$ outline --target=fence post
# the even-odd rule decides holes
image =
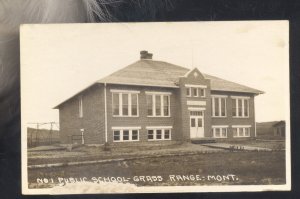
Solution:
[[[84,129],[80,129],[81,133],[81,139],[83,145],[84,143]]]

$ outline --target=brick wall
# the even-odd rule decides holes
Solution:
[[[85,143],[103,143],[104,137],[104,96],[102,91],[104,86],[99,85],[95,85],[80,94],[72,98],[60,106],[59,114],[60,122],[60,139],[62,143],[71,143],[71,135],[81,135],[80,129],[84,129],[84,133]],[[79,116],[79,96],[82,96],[83,116],[81,119]],[[81,143],[80,140],[76,142]],[[79,136],[76,138],[80,138]]]
[[[139,141],[147,141],[147,133],[146,126],[171,126],[174,128],[171,130],[172,136],[172,140],[177,138],[177,133],[175,128],[175,117],[177,109],[175,95],[176,97],[176,89],[170,88],[149,87],[135,86],[110,85],[109,85],[107,85],[107,104],[108,138],[108,142],[113,142],[113,132],[112,127],[142,127],[139,131]],[[138,95],[138,103],[139,117],[113,117],[112,112],[112,93],[110,89],[126,90],[130,90],[141,91]],[[147,117],[146,91],[159,92],[171,92],[170,99],[170,117]]]
[[[229,125],[227,137],[230,138],[234,137],[233,136],[232,129],[231,125],[251,125],[250,132],[250,136],[253,137],[255,136],[255,114],[254,99],[254,95],[252,94],[243,93],[215,91],[211,91],[212,96],[213,95],[223,95],[227,96],[226,102],[227,112],[227,117],[222,118],[212,117],[212,125]],[[231,96],[241,96],[250,97],[249,102],[249,117],[245,118],[233,118],[232,115],[232,101]]]
[[[228,138],[232,138],[232,125],[251,125],[251,138],[255,133],[254,102],[254,95],[242,93],[232,93],[217,91],[210,91],[210,80],[205,79],[201,76],[195,77],[191,76],[185,77],[181,77],[179,83],[179,89],[175,88],[146,87],[140,86],[107,85],[107,124],[108,142],[113,142],[113,132],[112,127],[126,127],[137,126],[142,128],[139,131],[139,141],[147,141],[147,133],[146,126],[172,126],[171,134],[172,140],[190,140],[190,114],[187,107],[197,107],[187,105],[187,101],[206,101],[204,114],[204,132],[205,137],[213,137],[211,125],[229,125],[228,132]],[[99,84],[91,87],[80,94],[83,100],[83,117],[79,119],[79,106],[78,95],[61,105],[59,113],[60,119],[60,139],[62,143],[71,143],[71,135],[81,135],[80,129],[84,129],[85,144],[90,144],[94,143],[103,144],[105,141],[104,85]],[[112,93],[109,89],[132,90],[141,91],[138,95],[138,102],[139,117],[113,117],[112,112]],[[164,92],[171,92],[170,99],[170,117],[147,117],[146,98],[145,91]],[[230,95],[239,96],[246,96],[250,97],[249,104],[249,118],[232,118],[232,107]],[[211,94],[220,95],[228,95],[226,102],[227,108],[227,117],[223,118],[212,118]],[[205,97],[187,97],[185,84],[198,84],[207,86]]]
[[[189,140],[190,138],[190,113],[188,109],[188,107],[201,107],[205,108],[204,115],[204,136],[207,137],[212,137],[209,133],[211,129],[211,112],[210,91],[210,80],[204,78],[203,76],[198,69],[193,69],[195,70],[191,71],[187,77],[181,77],[179,81],[180,91],[179,97],[180,101],[180,108],[181,114],[179,120],[178,118],[178,122],[180,122],[180,127],[182,134],[184,140]],[[186,94],[186,89],[185,85],[187,84],[200,85],[204,85],[208,87],[206,88],[205,89],[205,97],[187,97]],[[187,101],[203,101],[207,104],[206,105],[200,106],[191,105],[187,105]],[[194,76],[194,72],[198,72],[198,76]]]

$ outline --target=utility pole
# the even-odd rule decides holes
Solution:
[[[33,131],[31,131],[30,136],[30,146],[32,146],[33,133]],[[27,131],[28,131],[28,130],[27,129]]]
[[[42,125],[49,124],[50,124],[49,138],[50,144],[52,144],[53,130],[53,126],[54,124],[59,128],[57,124],[55,123],[57,122],[46,122],[42,123],[37,122],[33,123],[29,123],[27,124],[32,124],[36,125],[35,136],[35,146],[37,146],[39,142],[40,137],[39,132],[40,129],[39,129]],[[33,146],[33,132],[31,132],[30,137],[30,145]],[[44,138],[47,139],[47,136]]]
[[[51,125],[50,130],[50,146],[52,143],[52,133],[53,123],[55,122],[50,122],[50,127]]]
[[[37,146],[38,142],[38,137],[39,125],[41,124],[37,123],[36,137],[35,142],[35,146]]]

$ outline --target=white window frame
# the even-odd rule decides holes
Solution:
[[[204,89],[208,87],[205,85],[199,85],[189,84],[185,84],[186,89],[190,90],[189,91],[190,95],[185,95],[188,97],[202,97],[206,97],[206,89]],[[197,90],[197,94],[198,95],[194,96],[192,92],[192,88],[196,88]],[[203,89],[204,93],[204,95],[202,96],[201,95],[200,89]]]
[[[191,87],[186,87],[186,93],[188,89],[189,93],[189,94],[190,95],[186,94],[187,97],[192,97],[191,92]]]
[[[139,117],[139,94],[138,96],[139,91],[120,90],[115,90],[111,89],[112,95],[112,101],[111,99],[112,105],[112,113],[113,117]],[[124,94],[128,94],[128,115],[123,115],[123,99],[122,95]],[[114,115],[114,101],[113,99],[116,94],[118,95],[119,99],[119,115]],[[132,115],[132,95],[136,95],[137,97],[137,115]]]
[[[148,115],[148,106],[147,109],[147,117],[171,117],[171,111],[170,107],[171,101],[171,93],[169,92],[147,92],[146,90],[145,94],[151,96],[152,98],[152,115]],[[164,105],[163,100],[164,96],[167,96],[168,98],[168,102],[169,102],[168,106],[169,112],[168,110],[168,115],[164,115]],[[160,110],[161,114],[159,115],[156,114],[156,96],[160,96]],[[147,100],[147,96],[146,97]]]
[[[200,111],[191,110],[190,112],[190,116],[199,116],[203,117],[204,115],[204,111],[200,110]],[[198,113],[199,113],[199,114],[198,115]]]
[[[113,142],[132,142],[139,141],[140,139],[140,131],[141,127],[112,127],[113,137]],[[138,132],[138,139],[136,140],[132,140],[132,131],[135,130]],[[123,132],[127,130],[128,132],[129,130],[129,140],[123,140]],[[120,140],[114,140],[115,135],[115,131],[119,131],[120,133]]]
[[[233,124],[232,129],[236,128],[237,130],[237,134],[235,137],[233,134],[233,138],[240,138],[247,137],[251,137],[251,125],[234,125]],[[245,134],[246,130],[245,130],[246,128],[249,129],[249,136],[246,136]],[[240,130],[242,130],[243,134],[244,135],[240,136]]]
[[[191,96],[194,97],[199,97],[199,89],[196,87],[191,87],[191,92],[192,90]],[[194,89],[196,89],[196,95],[194,95],[194,91],[193,93]]]
[[[206,89],[203,88],[199,88],[199,91],[198,92],[199,92],[199,95],[200,97],[206,97]],[[203,93],[204,95],[201,95],[201,90],[203,90]],[[200,92],[199,92],[200,91]]]
[[[213,137],[215,138],[228,138],[228,125],[218,125],[216,126],[212,126],[213,133]],[[220,136],[218,137],[216,135],[216,129],[220,129]],[[226,136],[223,136],[222,133],[222,129],[226,129]]]
[[[172,132],[172,126],[152,126],[150,127],[146,127],[147,133],[147,140],[150,141],[158,141],[171,140]],[[148,136],[148,131],[151,130],[153,131],[153,139],[149,139]],[[161,130],[161,135],[162,139],[158,139],[156,138],[157,132],[157,130]],[[169,138],[167,139],[165,139],[165,130],[169,130]]]
[[[206,97],[206,89],[201,87],[202,88],[192,87],[186,87],[187,90],[189,90],[189,95],[186,94],[187,97],[203,97],[202,98]],[[198,95],[194,96],[193,89],[197,89],[197,94]],[[201,90],[203,90],[203,94],[205,95],[201,95]]]
[[[249,110],[250,104],[250,97],[240,96],[231,96],[231,98],[235,101],[236,111],[235,109],[236,113],[236,116],[233,116],[233,113],[232,116],[234,118],[249,118],[250,114]],[[239,99],[242,100],[242,116],[239,116],[238,113],[238,101]],[[248,116],[245,116],[245,109],[244,109],[246,99],[248,101],[247,105],[249,106],[247,108]],[[232,106],[233,108],[233,104],[232,102]]]
[[[79,113],[78,114],[79,118],[83,118],[83,101],[82,96],[79,96],[79,103],[78,101],[79,105],[78,109],[79,107]]]
[[[223,95],[213,95],[211,96],[212,102],[212,117],[217,117],[223,118],[227,117],[227,96]],[[221,104],[222,106],[221,99],[225,99],[225,116],[222,116],[222,112],[221,114],[222,109]],[[218,100],[219,108],[219,115],[217,116],[215,114],[215,100]]]
[[[185,84],[185,87],[190,87],[203,88],[207,88],[207,86],[205,85],[189,84]]]

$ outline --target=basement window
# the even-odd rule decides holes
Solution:
[[[242,127],[235,127],[231,128],[233,129],[233,136],[234,138],[241,137],[250,137],[250,127],[246,127],[240,126]]]
[[[137,129],[116,129],[114,130],[113,131],[113,141],[116,142],[122,142],[135,141],[139,141],[139,130]]]
[[[213,134],[214,138],[227,138],[227,127],[223,126],[213,126]]]
[[[147,130],[148,134],[148,141],[163,140],[171,140],[171,129],[167,128],[160,128],[158,129],[149,129]]]

